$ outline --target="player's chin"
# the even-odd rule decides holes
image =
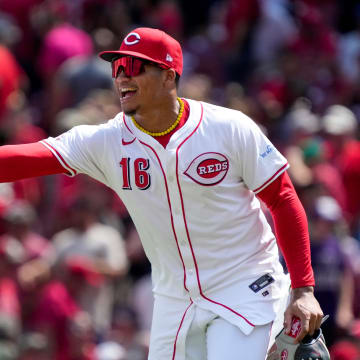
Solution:
[[[134,116],[137,112],[137,107],[135,106],[131,106],[127,104],[122,104],[122,109],[125,114],[125,115],[130,116]]]

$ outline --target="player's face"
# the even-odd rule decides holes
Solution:
[[[162,88],[162,78],[161,74],[162,70],[157,64],[141,61],[143,60],[128,57],[119,59],[120,61],[112,63],[113,75],[123,111],[127,115],[134,115],[138,112],[147,108],[156,106],[156,98],[161,99],[160,92]],[[136,61],[128,61],[132,59]]]

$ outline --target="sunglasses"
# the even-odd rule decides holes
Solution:
[[[121,57],[112,61],[111,63],[112,67],[112,77],[115,78],[118,76],[119,70],[124,72],[127,77],[132,77],[137,76],[144,72],[145,72],[145,65],[153,65],[158,67],[162,69],[166,69],[170,68],[164,65],[137,58],[130,56],[124,56],[126,57]]]

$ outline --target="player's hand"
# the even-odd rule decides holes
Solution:
[[[321,322],[323,317],[323,313],[318,302],[314,296],[314,291],[313,287],[303,287],[301,288],[292,289],[291,293],[290,302],[284,314],[284,326],[286,334],[290,334],[293,318],[295,317],[299,318],[301,322],[301,330],[294,340],[296,344],[301,341],[307,334],[313,335],[316,329],[320,328]]]

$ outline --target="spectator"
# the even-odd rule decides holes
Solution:
[[[120,345],[126,352],[128,360],[147,360],[148,351],[147,344],[144,344],[144,339],[141,338],[139,331],[139,327],[138,320],[135,313],[130,306],[120,306],[115,309],[113,319],[111,330],[109,331],[105,341],[100,345],[100,349],[106,346]]]
[[[324,313],[330,315],[328,323],[323,329],[328,345],[333,344],[336,339],[336,327],[344,326],[348,326],[352,320],[352,304],[351,300],[354,295],[352,283],[353,279],[352,273],[344,253],[340,245],[340,240],[337,236],[335,230],[335,226],[342,218],[341,209],[333,198],[326,196],[320,196],[315,200],[314,207],[314,213],[309,224],[312,256],[312,262],[315,278],[317,284],[315,293],[323,309]]]
[[[351,83],[355,83],[359,81],[360,75],[360,15],[356,13],[357,19],[357,28],[350,32],[342,35],[339,42],[340,49],[338,55],[338,60],[342,74],[346,77],[347,81]]]
[[[96,355],[98,359],[99,360],[126,360],[126,355],[127,357],[126,350],[121,345],[111,341],[107,342],[104,342],[98,345],[96,351]]]
[[[289,9],[290,5],[288,0],[277,0],[273,1],[263,0],[260,3],[260,7],[261,13],[258,24],[255,31],[254,38],[254,58],[259,64],[259,66],[274,62],[282,52],[286,45],[292,41],[296,35],[297,29],[294,20],[291,16]]]
[[[360,178],[360,142],[356,137],[356,132],[358,128],[357,120],[353,112],[349,109],[341,105],[332,105],[327,110],[322,120],[324,133],[326,137],[326,141],[328,160],[336,166],[340,172],[344,186],[346,206],[346,210],[353,234],[358,238],[358,233],[360,214],[360,195],[358,189]]]
[[[72,258],[76,256],[93,268],[95,272],[104,277],[103,282],[96,287],[88,286],[79,295],[79,300],[83,307],[92,316],[96,333],[100,336],[104,334],[110,327],[114,300],[115,281],[125,275],[127,268],[127,261],[123,241],[120,235],[114,228],[100,223],[97,218],[97,209],[95,204],[87,198],[81,198],[76,200],[71,209],[70,217],[72,221],[72,226],[54,235],[52,240],[55,248],[55,267],[58,271],[62,271],[64,264]]]
[[[10,205],[4,212],[3,217],[6,223],[6,232],[0,237],[0,241],[6,248],[11,249],[12,253],[16,256],[18,264],[20,265],[37,258],[45,258],[51,251],[51,245],[48,240],[36,232],[33,227],[36,222],[36,217],[37,215],[34,208],[29,203],[19,200]]]
[[[360,352],[357,346],[351,341],[345,340],[341,340],[343,341],[339,341],[331,347],[330,352],[331,359],[336,360],[358,360],[360,357]]]
[[[55,115],[64,108],[72,108],[78,105],[94,92],[99,89],[113,89],[112,79],[105,64],[99,59],[96,53],[100,51],[105,43],[111,44],[114,36],[112,32],[107,29],[97,29],[93,36],[95,51],[93,55],[71,57],[63,62],[56,73],[56,78],[52,86],[53,91],[51,101],[52,107],[51,114]]]
[[[61,281],[54,280],[50,282],[36,292],[36,298],[33,302],[33,307],[30,319],[28,323],[28,328],[46,336],[48,343],[46,350],[47,359],[62,360],[95,360],[94,353],[94,348],[90,316],[81,308],[76,299],[76,293],[83,288],[83,280],[69,271],[65,273]]]
[[[55,27],[49,31],[45,37],[39,57],[39,68],[44,80],[48,81],[51,80],[61,64],[65,62],[68,59],[75,56],[90,56],[93,52],[93,45],[89,35],[77,28],[69,24],[64,23],[64,24],[55,25]]]
[[[6,248],[6,244],[4,242],[0,242],[0,358],[3,359],[15,360],[17,355],[17,341],[22,331],[21,320],[21,307],[19,294],[14,276],[14,266],[16,263],[16,257],[14,258],[10,249]]]
[[[25,75],[12,53],[4,46],[0,44],[0,61],[1,65],[0,70],[0,81],[1,85],[0,90],[0,122],[3,121],[4,117],[9,110],[16,106],[16,98],[21,90],[25,79]]]

